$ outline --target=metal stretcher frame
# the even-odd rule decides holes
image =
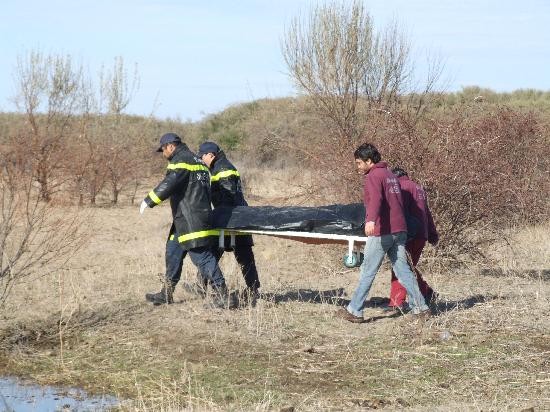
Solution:
[[[361,249],[355,247],[355,243],[366,243],[368,237],[357,236],[353,236],[338,234],[329,234],[297,231],[253,230],[220,229],[219,242],[219,247],[224,248],[224,237],[228,235],[231,236],[231,246],[235,246],[235,235],[265,235],[282,238],[309,244],[348,244],[348,252],[344,257],[344,265],[347,267],[357,267],[362,261]]]

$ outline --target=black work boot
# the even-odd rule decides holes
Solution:
[[[182,286],[185,291],[190,294],[198,296],[204,299],[206,297],[207,293],[208,281],[203,279],[199,276],[197,276],[197,281],[193,283],[191,282],[184,282]]]
[[[195,295],[201,298],[205,298],[206,296],[206,288],[203,288],[202,285],[195,283],[188,282],[184,282],[182,285],[184,291],[192,295]]]
[[[252,307],[256,306],[257,300],[260,296],[259,292],[257,288],[253,288],[247,287],[239,292],[238,301],[239,299],[239,306],[242,307],[250,306]]]
[[[213,293],[210,297],[210,302],[204,305],[205,308],[216,309],[232,309],[236,307],[236,305],[233,298],[225,285],[221,286],[212,288]]]
[[[147,301],[153,303],[154,305],[171,304],[173,303],[173,297],[174,285],[164,285],[159,293],[146,293],[145,297]]]

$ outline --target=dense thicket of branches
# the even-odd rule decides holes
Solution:
[[[550,191],[550,149],[549,140],[550,130],[542,117],[534,112],[513,110],[505,107],[475,106],[462,106],[412,125],[397,117],[388,120],[384,126],[371,134],[368,139],[376,144],[392,166],[400,165],[409,171],[410,176],[425,185],[429,193],[433,210],[441,232],[440,251],[451,257],[465,256],[482,257],[485,244],[501,234],[500,229],[520,224],[542,222],[548,219],[550,202],[547,195]],[[352,179],[348,184],[349,190],[357,183]]]

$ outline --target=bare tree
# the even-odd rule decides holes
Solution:
[[[97,119],[98,103],[95,97],[94,87],[89,77],[83,82],[82,105],[82,113],[74,122],[72,133],[72,138],[68,139],[65,146],[70,155],[66,157],[66,164],[65,171],[72,181],[78,197],[78,205],[83,206],[86,193],[89,186],[89,170],[94,159],[93,142],[93,134],[96,129]]]
[[[66,210],[59,214],[51,204],[40,200],[41,189],[32,183],[36,180],[34,171],[29,164],[21,165],[26,159],[13,152],[0,154],[0,305],[4,303],[16,283],[26,277],[37,274],[43,275],[54,271],[74,253],[82,245],[82,222],[78,213]]]
[[[377,112],[391,113],[402,101],[413,85],[413,67],[410,43],[395,22],[382,31],[376,31],[372,19],[360,0],[348,3],[315,6],[308,19],[294,18],[285,34],[282,44],[283,53],[290,75],[294,80],[298,89],[309,97],[328,126],[335,134],[334,139],[346,145],[354,144],[363,133],[369,120],[377,117]],[[433,69],[421,95],[429,93],[440,73],[438,65],[432,65]],[[416,95],[414,100],[419,114],[419,106],[425,102]]]
[[[106,114],[101,117],[103,129],[105,133],[103,145],[103,164],[105,168],[105,178],[111,188],[111,200],[113,204],[117,204],[121,192],[127,183],[135,180],[136,162],[132,134],[133,130],[129,129],[131,122],[125,117],[124,113],[139,85],[139,79],[136,66],[131,81],[122,57],[117,57],[111,70],[102,70],[100,78],[101,84],[101,99],[107,110]]]
[[[127,70],[125,67],[123,58],[119,56],[114,59],[114,63],[111,70],[102,69],[100,73],[100,100],[105,106],[108,114],[117,115],[121,115],[129,104],[135,93],[139,88],[139,78],[137,70],[137,66],[135,66],[131,82]]]
[[[40,196],[43,201],[50,201],[52,195],[63,182],[59,173],[63,166],[63,143],[70,132],[73,116],[82,112],[84,92],[83,81],[84,77],[82,67],[74,64],[70,56],[45,56],[37,51],[32,51],[26,56],[18,59],[16,73],[16,84],[18,92],[15,101],[18,108],[26,114],[28,125],[22,134],[20,142],[29,157],[32,161],[36,179],[40,186]]]
[[[85,109],[75,120],[72,134],[74,138],[67,144],[70,151],[70,161],[67,167],[67,171],[70,175],[78,196],[79,205],[84,204],[84,197],[88,196],[90,204],[95,205],[98,197],[106,185],[110,186],[112,195],[112,203],[117,204],[120,193],[128,182],[134,179],[132,172],[135,168],[135,160],[132,156],[133,151],[131,142],[135,136],[131,133],[140,133],[139,129],[129,130],[133,119],[123,113],[137,89],[139,81],[136,68],[131,78],[126,69],[122,58],[117,56],[111,69],[102,68],[99,74],[99,86],[97,90],[97,100],[93,85],[84,83],[89,91],[83,95],[83,105]]]
[[[105,165],[106,158],[105,155],[105,146],[96,139],[92,138],[87,139],[88,157],[88,166],[86,172],[86,182],[89,198],[90,205],[96,205],[96,201],[98,196],[105,185],[108,171]]]

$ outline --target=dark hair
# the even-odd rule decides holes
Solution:
[[[366,161],[370,159],[373,163],[377,163],[382,159],[380,154],[374,145],[367,143],[362,144],[355,150],[354,155],[355,159],[360,159]]]
[[[409,175],[407,173],[403,168],[399,167],[395,167],[392,169],[392,173],[398,177],[407,176]]]

